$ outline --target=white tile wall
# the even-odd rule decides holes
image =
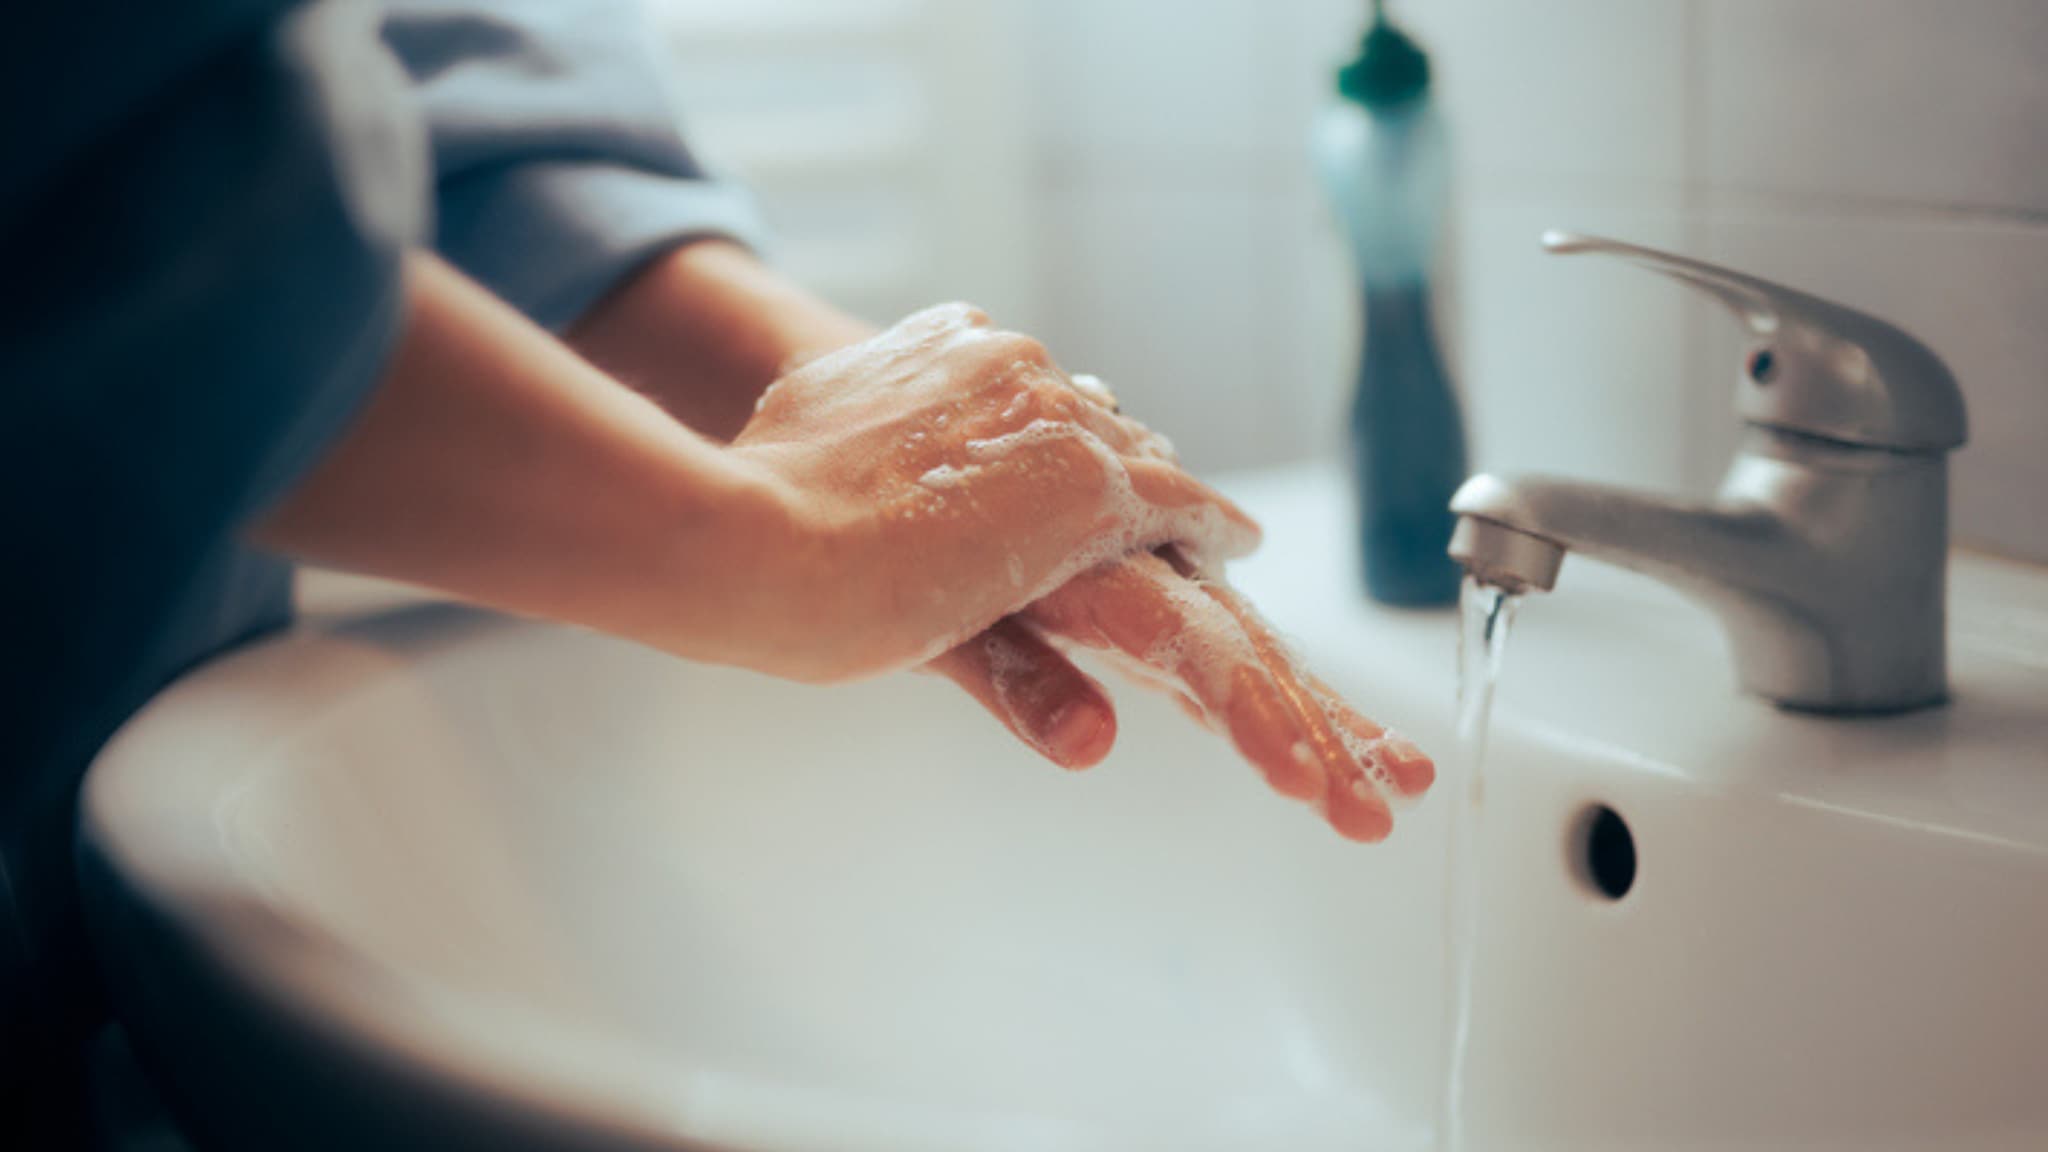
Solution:
[[[1975,439],[1956,461],[1957,534],[2001,550],[2048,559],[2048,419],[2048,0],[1392,0],[1432,53],[1461,162],[1445,281],[1459,304],[1442,317],[1468,397],[1478,463],[1700,490],[1718,479],[1732,441],[1733,330],[1711,305],[1636,269],[1542,256],[1535,238],[1548,225],[1600,231],[1722,259],[1879,312],[1918,332],[1952,362],[1971,404]],[[1006,321],[1038,331],[1067,362],[1111,377],[1132,409],[1171,433],[1198,469],[1275,462],[1337,446],[1357,324],[1342,250],[1310,177],[1306,129],[1363,24],[1363,0],[774,0],[781,7],[881,14],[853,31],[812,38],[828,52],[856,52],[885,29],[930,25],[930,35],[904,49],[934,72],[916,131],[929,161],[895,170],[927,195],[823,175],[808,195],[769,181],[802,230],[811,216],[849,232],[848,213],[894,226],[909,218],[938,242],[895,275],[931,295],[984,297]],[[852,279],[891,263],[856,245],[818,254]],[[728,88],[777,87],[745,60]],[[866,76],[861,63],[805,72],[807,76]],[[765,0],[721,0],[738,13],[765,11]],[[889,87],[832,80],[835,92]]]
[[[1265,94],[1276,78],[1262,49],[1289,14],[1277,20],[1266,5],[1237,0],[1193,6],[1146,0],[1026,0],[1034,9],[1037,130],[1055,150],[1216,153],[1273,146]]]
[[[787,271],[855,313],[881,323],[940,299],[973,298],[1017,328],[1040,327],[1029,181],[1032,138],[1024,111],[1032,88],[1017,12],[1003,0],[649,0],[663,21],[672,76],[692,144],[706,160],[750,184],[774,232],[775,254]]]
[[[1060,223],[1045,252],[1045,278],[1061,289],[1043,302],[1044,336],[1063,365],[1104,376],[1125,406],[1171,437],[1186,456],[1212,467],[1244,466],[1284,458],[1300,449],[1304,388],[1285,363],[1267,353],[1266,327],[1274,311],[1268,288],[1281,280],[1265,223],[1272,197],[1252,169],[1102,160],[1074,164],[1048,182],[1044,209]]]
[[[1642,197],[1554,191],[1517,193],[1479,187],[1461,197],[1460,289],[1464,338],[1461,362],[1477,465],[1488,470],[1555,472],[1612,482],[1676,486],[1683,477],[1678,453],[1683,394],[1682,358],[1688,301],[1682,288],[1625,264],[1587,256],[1563,257],[1545,254],[1537,239],[1549,226],[1620,235],[1654,246],[1683,247],[1684,219],[1671,207]]]
[[[2048,4],[2038,0],[1550,0],[1414,0],[1396,7],[1430,43],[1462,147],[1455,277],[1462,303],[1457,330],[1481,465],[1565,471],[1626,482],[1705,490],[1720,477],[1735,437],[1731,389],[1741,344],[1732,324],[1711,305],[1638,271],[1544,259],[1531,246],[1541,227],[1559,224],[1692,251],[1864,307],[1916,331],[1951,362],[1972,408],[1973,443],[1955,459],[1955,529],[1962,541],[2048,560],[2048,426]]]
[[[1530,177],[1612,190],[1614,185],[1671,185],[1683,178],[1686,0],[1412,0],[1393,8],[1433,53],[1442,98],[1460,130],[1468,174],[1488,186]],[[1340,9],[1354,12],[1363,5],[1341,4]]]
[[[2004,212],[2048,220],[2048,2],[2026,0],[1709,0],[1698,3],[1703,173],[1717,186],[1804,194],[1832,203],[1868,200],[1902,206]]]
[[[1943,355],[1957,375],[1970,408],[1972,440],[1954,459],[1953,522],[1957,538],[1996,550],[2048,561],[2048,371],[2048,5],[2036,0],[1770,0],[1694,0],[1699,37],[1694,45],[1697,205],[1696,251],[1884,315],[1914,332]],[[1730,337],[1725,323],[1704,317],[1695,322],[1694,377],[1727,382],[1733,369],[1719,353]],[[1699,435],[1688,442],[1688,472],[1698,480],[1726,444]]]
[[[1940,352],[1958,378],[1970,407],[1971,441],[1953,460],[1953,532],[1960,541],[2048,559],[2048,228],[1989,219],[1907,216],[1800,215],[1737,208],[1715,212],[1696,252],[1845,302],[1898,322]],[[1733,321],[1713,317],[1716,339],[1702,343],[1698,371],[1717,375],[1731,393],[1738,353]]]
[[[1027,4],[1036,98],[1038,236],[1046,286],[1041,333],[1062,361],[1110,379],[1126,406],[1171,436],[1188,459],[1207,469],[1257,464],[1304,455],[1330,421],[1324,402],[1341,392],[1339,357],[1314,355],[1311,335],[1343,334],[1343,324],[1313,310],[1330,306],[1332,292],[1310,293],[1322,244],[1304,241],[1304,233],[1322,227],[1322,208],[1309,183],[1306,116],[1285,103],[1291,69],[1278,65],[1301,12],[1242,0],[1193,7],[1146,0],[1054,0]]]
[[[1199,468],[1265,462],[1336,448],[1358,324],[1342,250],[1311,177],[1305,143],[1310,117],[1330,97],[1333,67],[1354,48],[1365,5],[1349,0],[1272,5],[1241,0],[1190,7],[1151,0],[1062,0],[1031,6],[1044,90],[1039,109],[1047,337],[1064,357],[1116,375],[1127,405],[1168,430]],[[1569,0],[1540,6],[1492,0],[1433,0],[1400,10],[1432,48],[1463,158],[1460,221],[1444,275],[1470,298],[1443,317],[1453,359],[1467,375],[1478,460],[1496,467],[1539,466],[1613,478],[1675,479],[1676,355],[1684,329],[1673,299],[1597,269],[1546,266],[1534,243],[1543,227],[1568,222],[1677,243],[1679,214],[1673,203],[1684,160],[1684,0]],[[1519,434],[1541,416],[1544,435]],[[1547,420],[1586,409],[1592,419]]]

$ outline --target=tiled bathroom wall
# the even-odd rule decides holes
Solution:
[[[1628,267],[1537,255],[1533,234],[1547,222],[1675,247],[1863,307],[1919,334],[1950,362],[1972,407],[1972,443],[1955,459],[1955,532],[1963,542],[2048,559],[2048,250],[2048,4],[2024,0],[1552,0],[1544,4],[1414,0],[1407,11],[1440,54],[1446,95],[1465,132],[1459,259],[1468,375],[1484,461],[1503,467],[1539,467],[1706,489],[1718,478],[1736,434],[1729,407],[1742,339],[1731,319],[1678,287]]]
[[[1551,225],[1601,232],[1728,262],[1883,315],[1919,334],[1951,363],[1971,404],[1972,442],[1955,461],[1956,535],[1965,542],[2048,560],[2048,2],[2022,0],[1395,0],[1394,9],[1431,48],[1462,151],[1449,278],[1458,298],[1454,350],[1468,390],[1480,464],[1706,490],[1719,475],[1734,437],[1732,386],[1741,344],[1733,322],[1674,284],[1619,264],[1544,256],[1536,237]],[[1032,5],[1025,50],[1039,63],[1035,121],[1044,332],[1066,358],[1113,379],[1132,407],[1171,432],[1196,464],[1213,467],[1281,460],[1334,446],[1354,325],[1342,264],[1307,168],[1303,132],[1362,21],[1364,0],[1175,4],[1144,0],[1050,0]]]
[[[1464,137],[1457,272],[1462,291],[1463,349],[1482,459],[1489,467],[1542,468],[1705,490],[1719,477],[1736,433],[1730,406],[1742,338],[1732,320],[1679,287],[1624,266],[1542,256],[1533,243],[1540,228],[1555,224],[1678,248],[1847,302],[1898,322],[1934,346],[1958,374],[1972,411],[1972,443],[1955,459],[1955,532],[1962,541],[2044,560],[2048,552],[2048,306],[2048,4],[2026,0],[1551,0],[1540,4],[1469,0],[1412,0],[1404,10],[1439,55],[1445,95]]]
[[[1971,443],[1954,461],[1955,533],[1965,542],[2048,561],[2048,5],[2036,0],[1792,0],[1694,0],[1691,169],[1700,175],[1692,237],[1697,251],[1843,299],[1900,323],[1938,349],[1955,371],[1971,407]],[[1695,341],[1694,378],[1710,371],[1705,341]],[[1695,389],[1692,419],[1705,416]]]
[[[1536,239],[1549,226],[1595,231],[1721,260],[1884,315],[1921,335],[1951,362],[1972,406],[1973,440],[1956,460],[1956,531],[1961,540],[2048,561],[2048,0],[1392,0],[1432,53],[1460,155],[1448,280],[1452,353],[1467,390],[1478,463],[1704,491],[1718,478],[1733,441],[1732,386],[1742,342],[1731,320],[1672,283],[1618,263],[1544,256]],[[1004,322],[1040,333],[1069,366],[1101,374],[1200,469],[1261,465],[1336,449],[1358,326],[1343,257],[1306,157],[1307,128],[1363,24],[1367,0],[662,0],[692,136],[753,180],[781,235],[788,267],[876,320],[942,296],[980,299]]]
[[[971,298],[1020,328],[1037,328],[1037,260],[1028,205],[1032,145],[1018,126],[1031,85],[1007,24],[1020,15],[1002,0],[646,0],[657,22],[686,135],[706,162],[748,184],[772,229],[770,254],[785,270],[856,313],[881,323],[944,298]]]
[[[1104,376],[1129,408],[1170,434],[1188,458],[1213,468],[1299,457],[1315,439],[1313,421],[1327,418],[1341,358],[1305,335],[1304,315],[1343,302],[1343,286],[1306,273],[1340,274],[1306,164],[1307,112],[1290,66],[1305,10],[1292,3],[1162,3],[1157,0],[1016,0],[1028,13],[1020,51],[1034,62],[1035,89],[1027,128],[1037,143],[1036,228],[1042,244],[1043,334],[1063,362]]]

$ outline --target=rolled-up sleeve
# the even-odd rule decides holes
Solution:
[[[648,14],[633,0],[587,0],[572,4],[541,0],[395,0],[387,5],[384,37],[412,76],[420,111],[429,131],[437,187],[435,245],[442,254],[533,319],[555,331],[565,328],[612,285],[642,262],[694,237],[720,236],[757,246],[762,230],[744,190],[710,178],[684,143],[658,72]]]
[[[403,320],[403,252],[424,233],[428,164],[405,77],[379,38],[379,10],[352,0],[190,0],[175,4],[70,0],[13,7],[0,42],[0,247],[9,280],[0,317],[0,515],[6,527],[10,683],[0,710],[8,748],[0,761],[0,1068],[34,1070],[36,1078],[0,1086],[0,1145],[8,1146],[18,1117],[32,1135],[75,1098],[61,1083],[92,1013],[72,868],[72,815],[80,772],[108,733],[174,673],[223,644],[280,621],[289,602],[286,569],[240,550],[237,530],[314,465],[371,393]]]
[[[9,162],[0,166],[0,243],[11,286],[0,314],[0,512],[8,529],[10,599],[24,606],[8,636],[17,667],[30,670],[0,708],[24,769],[0,764],[0,854],[17,855],[28,837],[69,834],[54,815],[85,755],[167,670],[200,651],[187,616],[242,525],[289,489],[340,434],[373,388],[403,318],[402,252],[424,230],[425,146],[404,96],[405,80],[378,38],[375,10],[340,0],[139,5],[83,0],[71,5],[30,5],[0,45]]]
[[[35,429],[31,460],[94,485],[79,505],[183,530],[232,527],[309,467],[369,389],[398,325],[401,251],[424,231],[425,153],[401,75],[377,37],[374,9],[328,0],[291,6],[223,2],[191,6],[37,5],[63,26],[39,33],[43,55],[18,61],[41,98],[13,112],[56,122],[1,182],[5,247],[20,292],[0,314],[1,345],[21,429]],[[67,67],[64,48],[89,44],[93,53]]]

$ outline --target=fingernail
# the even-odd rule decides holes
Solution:
[[[1324,817],[1338,833],[1348,839],[1366,843],[1375,843],[1385,840],[1392,830],[1394,818],[1386,803],[1362,777],[1332,777],[1324,805]]]
[[[1113,745],[1115,732],[1114,715],[1098,701],[1084,698],[1064,704],[1054,711],[1042,731],[1042,737],[1048,749],[1063,766],[1076,769],[1090,767],[1102,760]]]
[[[1381,755],[1398,790],[1405,796],[1419,796],[1433,784],[1436,775],[1433,760],[1418,746],[1408,739],[1389,733],[1380,747]]]

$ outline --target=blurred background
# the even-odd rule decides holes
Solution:
[[[1950,362],[1971,404],[1972,444],[1954,460],[1958,541],[2048,561],[2048,1],[2023,0],[1396,0],[1389,8],[1430,50],[1456,156],[1448,242],[1439,273],[1447,351],[1461,385],[1478,468],[1529,469],[1704,491],[1718,479],[1736,432],[1730,397],[1744,342],[1733,321],[1675,285],[1616,263],[1544,257],[1536,240],[1546,226],[1598,232],[1723,262],[1881,314],[1921,336]],[[1310,168],[1308,128],[1366,20],[1365,0],[653,0],[688,132],[706,158],[752,185],[778,235],[780,262],[827,296],[878,322],[938,299],[966,298],[1045,340],[1068,367],[1100,373],[1199,470],[1267,465],[1337,452],[1359,328],[1345,252]]]

